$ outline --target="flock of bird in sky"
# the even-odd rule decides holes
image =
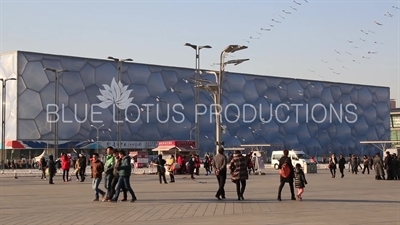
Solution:
[[[381,15],[383,16],[377,20],[373,20],[368,28],[360,29],[360,36],[351,39],[347,39],[347,44],[349,47],[345,49],[333,48],[332,53],[337,55],[335,60],[332,62],[320,57],[320,62],[326,66],[326,71],[317,71],[308,66],[307,71],[319,77],[318,79],[326,80],[323,74],[330,73],[337,75],[339,75],[347,70],[349,70],[351,66],[361,64],[366,60],[370,59],[379,52],[374,50],[366,51],[361,50],[360,47],[365,47],[368,49],[376,49],[377,46],[385,44],[378,40],[379,27],[384,26],[384,18],[389,19],[394,19],[396,11],[400,11],[400,7],[396,6],[393,6]],[[302,5],[309,4],[307,0],[299,1],[301,0],[293,0],[293,1],[287,10],[283,9],[278,16],[280,18],[272,18],[270,23],[265,24],[266,27],[262,27],[253,34],[242,40],[248,45],[262,38],[264,33],[272,32],[273,28],[284,23],[285,20],[297,11],[301,9]],[[218,63],[215,63],[210,66],[214,66]]]

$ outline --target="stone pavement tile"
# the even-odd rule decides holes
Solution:
[[[174,219],[178,218],[182,218],[183,216],[191,206],[193,204],[183,204],[179,211],[178,211],[170,218]]]
[[[260,207],[260,203],[250,203],[250,206],[251,212],[258,213],[256,212],[261,212],[262,210],[261,205]],[[247,206],[246,208],[248,208]]]
[[[218,201],[218,203],[216,203],[216,207],[214,209],[213,215],[215,216],[224,215],[225,211],[226,204],[221,202],[222,201]]]
[[[242,203],[242,207],[244,215],[245,214],[250,213],[254,212],[253,211],[251,204],[252,203],[245,202],[247,203]]]
[[[175,204],[169,204],[170,208],[169,209],[160,219],[160,220],[169,219],[179,211],[180,211],[183,205],[182,204],[178,204],[174,205]]]
[[[182,217],[183,218],[189,218],[193,217],[193,216],[199,207],[200,204],[191,204],[191,206],[190,206]]]
[[[123,220],[124,224],[126,222],[132,222],[136,221],[143,216],[150,212],[154,209],[154,206],[145,206],[139,211],[135,211],[131,210],[131,211],[126,213],[130,215],[127,219]],[[116,220],[112,221],[115,222],[115,221]]]
[[[207,207],[203,215],[204,216],[213,216],[218,203],[213,203],[211,202],[207,204]]]
[[[233,203],[234,208],[233,210],[234,214],[242,214],[243,212],[243,208],[241,203],[239,202],[237,203]]]
[[[196,217],[203,216],[207,209],[209,204],[207,203],[204,203],[200,204],[200,205],[193,216]]]
[[[135,221],[146,221],[148,220],[155,214],[165,206],[163,205],[156,205],[153,207],[141,216],[136,219]]]
[[[234,210],[233,203],[225,203],[224,215],[230,215],[234,213]]]

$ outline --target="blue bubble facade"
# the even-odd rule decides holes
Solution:
[[[60,75],[60,112],[59,135],[60,141],[84,141],[96,138],[96,131],[91,125],[105,124],[104,129],[99,134],[99,138],[104,141],[117,141],[116,107],[122,108],[122,141],[141,141],[184,140],[195,139],[191,131],[195,126],[195,117],[194,84],[188,79],[194,77],[194,69],[132,63],[122,63],[122,87],[131,92],[125,96],[121,93],[115,97],[115,89],[118,85],[117,64],[112,61],[26,52],[18,52],[1,55],[2,77],[18,77],[17,83],[7,86],[7,140],[23,141],[38,141],[53,140],[54,134],[49,120],[54,102],[55,78],[53,73],[42,69],[46,67],[71,71]],[[369,86],[266,76],[231,73],[226,72],[223,86],[223,121],[224,133],[222,137],[227,147],[236,147],[242,144],[277,144],[271,149],[294,148],[301,149],[312,155],[320,155],[332,152],[347,154],[357,152],[371,153],[376,150],[372,146],[360,145],[360,141],[390,140],[390,91],[388,87]],[[198,109],[200,125],[200,140],[202,152],[214,152],[215,122],[212,105],[213,101],[209,92],[201,91]],[[202,78],[215,82],[215,77],[210,74],[201,74]],[[118,100],[110,105],[106,98]]]

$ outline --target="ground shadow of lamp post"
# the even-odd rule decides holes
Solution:
[[[196,88],[202,89],[207,91],[211,93],[213,97],[216,120],[216,152],[218,155],[218,150],[222,145],[221,135],[222,131],[221,120],[221,114],[223,110],[221,102],[222,100],[222,95],[224,76],[225,70],[225,66],[229,64],[238,65],[250,59],[240,59],[230,60],[225,63],[225,57],[227,54],[249,48],[247,46],[235,45],[229,45],[221,52],[220,57],[220,69],[218,72],[214,71],[204,71],[207,73],[214,74],[216,79],[216,84],[209,81],[200,79],[196,80]]]
[[[6,100],[7,102],[6,95],[6,86],[8,81],[14,81],[17,79],[15,78],[11,78],[3,79],[5,78],[0,78],[0,80],[2,83],[2,143],[1,143],[2,167],[3,172],[4,172],[7,154],[6,153],[6,143],[5,136],[6,118]]]
[[[67,70],[63,69],[59,70],[51,68],[46,68],[48,67],[44,68],[44,71],[49,71],[54,73],[55,77],[55,98],[56,114],[54,114],[54,121],[53,119],[54,127],[54,150],[54,154],[57,159],[59,157],[58,148],[58,142],[59,134],[58,136],[59,130],[58,126],[59,118],[59,113],[58,115],[59,109],[59,74],[65,72],[70,72]]]

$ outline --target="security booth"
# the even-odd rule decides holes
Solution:
[[[158,147],[154,148],[152,151],[157,153],[159,155],[161,154],[163,157],[163,159],[168,160],[172,154],[176,158],[178,154],[179,155],[184,156],[182,157],[187,158],[192,154],[198,154],[199,150],[195,149],[195,141],[184,141],[173,140],[169,141],[159,141],[158,143]]]

